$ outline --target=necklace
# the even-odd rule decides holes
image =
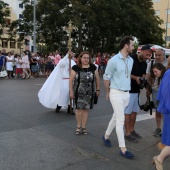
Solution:
[[[87,71],[84,71],[83,67],[82,69],[85,74],[86,72],[86,78],[89,79],[90,77],[89,78],[90,75],[88,71],[88,69],[87,67]]]
[[[127,59],[123,59],[123,60],[125,64],[125,72],[127,79],[128,77],[128,59],[127,62],[125,60]]]

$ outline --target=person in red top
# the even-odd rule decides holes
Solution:
[[[58,51],[57,49],[54,57],[54,63],[56,67],[57,65],[61,59],[61,57],[58,52]]]

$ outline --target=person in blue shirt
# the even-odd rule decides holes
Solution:
[[[5,67],[5,57],[3,56],[1,50],[0,52],[0,73]]]
[[[162,150],[159,155],[153,157],[153,165],[155,165],[155,169],[158,170],[163,170],[163,163],[165,159],[166,158],[170,156],[170,56],[168,59],[168,65],[167,69],[168,69],[165,73],[161,81],[158,92],[157,97],[158,102],[159,100],[159,105],[157,109],[163,116],[164,117],[164,121],[162,133],[162,144],[166,145],[165,146]]]
[[[130,82],[131,84],[131,72],[133,64],[133,59],[128,55],[133,52],[134,46],[133,38],[130,36],[126,36],[121,39],[120,44],[120,52],[116,55],[110,59],[107,65],[104,76],[103,76],[105,88],[106,90],[106,99],[107,101],[110,97],[110,101],[112,105],[114,111],[112,119],[110,121],[107,129],[104,136],[102,136],[103,141],[106,147],[112,147],[109,137],[111,134],[114,128],[116,128],[116,131],[120,149],[120,154],[124,157],[129,159],[133,159],[134,155],[129,151],[127,149],[125,145],[124,132],[123,127],[125,118],[124,111],[127,106],[129,102],[130,95],[129,94],[131,87]]]

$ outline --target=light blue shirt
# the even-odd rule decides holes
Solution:
[[[104,76],[103,77],[104,80],[110,80],[110,88],[115,89],[126,91],[127,90],[129,91],[131,88],[131,72],[133,64],[133,60],[129,55],[125,60],[123,57],[121,53],[119,51],[119,53],[110,59],[107,65]]]

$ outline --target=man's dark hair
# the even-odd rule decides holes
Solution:
[[[74,57],[74,58],[78,58],[80,54],[78,53],[76,53]]]
[[[129,36],[125,36],[121,39],[120,44],[120,50],[123,49],[126,44],[129,45],[130,44],[130,40],[134,41],[133,37]]]

